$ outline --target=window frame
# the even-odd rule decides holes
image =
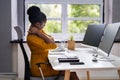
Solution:
[[[103,0],[25,0],[25,37],[27,34],[27,30],[26,32],[28,25],[27,26],[28,22],[27,24],[28,18],[28,16],[26,12],[28,8],[27,9],[27,4],[33,3],[34,4],[39,4],[37,3],[42,4],[62,4],[62,12],[61,19],[59,18],[46,18],[49,20],[61,20],[61,22],[65,22],[61,24],[62,28],[62,33],[57,33],[51,34],[55,39],[56,41],[60,39],[65,40],[67,40],[69,38],[70,34],[66,34],[67,32],[67,27],[64,26],[67,26],[67,21],[72,20],[83,20],[81,21],[90,20],[96,20],[100,21],[101,25],[103,22]],[[77,18],[68,18],[67,15],[67,5],[65,4],[99,4],[100,6],[100,17],[98,18],[91,18],[89,17],[85,18],[87,17]],[[84,36],[84,32],[83,34],[78,33],[80,34],[76,33],[71,34],[73,35],[75,40],[78,41],[82,41]]]

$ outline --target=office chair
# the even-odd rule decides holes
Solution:
[[[89,24],[87,29],[82,43],[85,44],[96,47],[98,47],[101,41],[101,39],[103,35],[106,25],[104,24]]]
[[[47,62],[41,62],[36,64],[36,66],[38,66],[39,69],[41,74],[41,77],[32,77],[30,72],[30,64],[28,59],[28,57],[23,44],[23,32],[22,32],[22,29],[19,26],[14,27],[15,30],[16,30],[18,37],[18,42],[20,46],[23,54],[24,60],[25,61],[25,72],[24,72],[24,80],[45,80],[45,77],[44,77],[42,70],[40,66],[41,66],[41,64],[46,64],[46,65],[50,65],[50,63],[47,63]],[[60,74],[56,77],[54,79],[57,80],[60,75]],[[46,80],[51,80],[51,77],[48,78],[46,78]],[[43,77],[41,78],[41,77]]]
[[[102,40],[99,46],[99,48],[106,52],[108,55],[109,57],[110,52],[112,47],[117,34],[120,28],[120,23],[118,22],[116,23],[112,23],[107,25],[104,33],[103,36]]]

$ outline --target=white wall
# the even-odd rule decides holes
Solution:
[[[16,40],[17,38],[16,31],[14,30],[14,26],[17,26],[18,24],[18,20],[17,15],[18,17],[17,13],[18,15],[17,8],[18,8],[17,5],[17,0],[11,0],[11,26],[12,36],[11,40]]]

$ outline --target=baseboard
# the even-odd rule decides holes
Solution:
[[[107,78],[96,78],[92,79],[92,78],[89,80],[120,80],[120,79],[114,78],[116,79],[113,78],[109,78],[111,79]],[[81,80],[88,80],[85,78],[80,78],[82,79],[78,79]]]
[[[93,80],[120,80],[120,79],[90,79]],[[84,79],[79,79],[82,80],[86,80]]]

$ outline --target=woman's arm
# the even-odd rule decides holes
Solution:
[[[30,28],[28,32],[32,34],[34,34],[41,38],[47,43],[55,43],[53,39],[50,39],[50,38],[46,36],[37,29],[38,28],[33,27],[31,28]]]

